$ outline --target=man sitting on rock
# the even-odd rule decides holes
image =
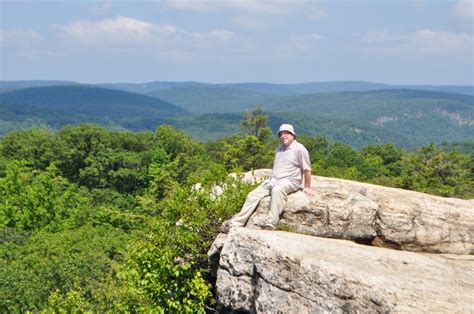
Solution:
[[[288,124],[282,124],[279,129],[278,136],[281,144],[277,148],[273,164],[272,177],[261,184],[247,196],[246,200],[240,212],[232,217],[231,220],[223,224],[220,229],[221,232],[226,233],[233,227],[244,227],[256,209],[261,199],[269,195],[271,196],[269,210],[266,220],[258,225],[264,229],[274,230],[287,201],[287,195],[300,189],[304,178],[304,186],[303,190],[310,198],[315,195],[314,191],[310,188],[311,178],[311,166],[308,151],[304,146],[296,141],[296,134],[292,125]]]

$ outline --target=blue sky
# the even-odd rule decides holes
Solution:
[[[474,85],[474,0],[391,0],[244,0],[76,1],[0,0],[1,9],[0,50],[0,80],[22,80],[39,79],[70,80],[87,83],[170,81],[197,81],[215,83],[242,82],[262,82],[285,83],[355,80],[399,84]]]

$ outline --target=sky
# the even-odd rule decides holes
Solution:
[[[474,0],[189,0],[109,1],[69,0],[46,1],[36,0],[0,0],[1,19],[0,36],[0,80],[67,80],[85,83],[114,83],[123,82],[142,83],[154,81],[195,81],[213,83],[256,82],[287,83],[358,80],[391,84],[474,85]]]

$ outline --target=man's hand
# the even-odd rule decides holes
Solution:
[[[315,190],[314,192],[310,187],[306,187],[302,190],[306,193],[307,196],[311,198],[316,196]]]
[[[304,173],[304,186],[305,186],[303,190],[306,194],[307,196],[311,198],[315,196],[316,194],[311,188],[311,170],[305,170]]]

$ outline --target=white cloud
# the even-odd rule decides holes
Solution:
[[[474,0],[459,0],[456,4],[454,10],[455,14],[460,17],[473,19],[474,17]]]
[[[106,19],[98,21],[87,21],[85,20],[77,21],[61,26],[56,25],[55,28],[65,38],[84,43],[95,43],[104,41],[120,43],[121,42],[125,43],[146,41],[150,39],[154,30],[154,25],[150,23],[126,17],[119,16],[114,19]],[[164,31],[173,31],[172,28],[165,26]]]
[[[167,24],[158,25],[140,20],[120,16],[113,19],[106,19],[98,21],[87,21],[83,20],[70,23],[62,26],[56,24],[55,28],[60,34],[64,38],[81,43],[88,44],[100,44],[104,43],[111,44],[144,44],[162,42],[167,42],[191,40],[198,41],[223,42],[231,40],[235,38],[236,34],[227,30],[219,29],[206,32],[191,32],[177,28],[176,26]]]
[[[167,3],[168,7],[178,10],[185,10],[201,12],[232,10],[243,12],[266,14],[273,15],[284,15],[289,14],[303,5],[308,3],[308,0],[219,0],[221,1],[215,0],[168,0]]]
[[[67,44],[68,49],[72,47],[90,47],[89,51],[95,51],[112,52],[117,55],[122,52],[127,54],[155,56],[165,55],[175,60],[191,59],[199,54],[209,55],[219,52],[234,52],[238,50],[235,43],[239,36],[235,33],[224,29],[213,29],[203,32],[194,32],[179,28],[173,25],[165,24],[159,25],[126,17],[120,16],[115,18],[92,21],[81,20],[64,25],[56,25],[55,29],[59,35]]]

